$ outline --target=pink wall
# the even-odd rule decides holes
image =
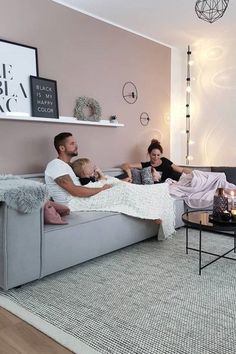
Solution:
[[[102,119],[107,119],[112,115],[117,115],[120,123],[124,123],[126,127],[118,128],[75,125],[54,123],[24,122],[7,121],[0,120],[0,173],[26,173],[43,171],[46,162],[56,156],[52,143],[54,135],[62,131],[70,131],[78,138],[80,150],[80,156],[87,156],[93,159],[103,168],[116,166],[125,161],[138,161],[146,158],[146,149],[152,136],[160,139],[165,151],[165,156],[169,156],[170,70],[171,49],[100,21],[48,0],[4,0],[4,4],[1,8],[0,32],[3,39],[33,46],[38,48],[39,70],[39,76],[52,79],[57,81],[60,116],[72,116],[76,97],[85,95],[96,99],[102,107]],[[134,81],[138,89],[139,97],[135,104],[128,104],[123,100],[121,92],[123,85],[127,81]],[[148,112],[151,120],[147,127],[143,127],[138,120],[142,111]]]

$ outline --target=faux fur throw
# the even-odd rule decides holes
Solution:
[[[44,203],[48,195],[47,192],[47,187],[43,184],[35,181],[29,180],[24,179],[17,176],[9,175],[0,175],[0,201],[4,202],[11,208],[23,213],[30,213],[40,208]]]

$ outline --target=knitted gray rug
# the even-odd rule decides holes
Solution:
[[[198,275],[198,254],[192,251],[185,255],[185,229],[180,229],[173,238],[159,242],[153,239],[131,246],[23,286],[5,293],[1,292],[0,304],[17,314],[76,353],[83,354],[101,353],[124,354],[236,354],[236,262],[224,259],[216,262],[203,270],[201,276]],[[233,247],[233,238],[203,232],[203,247],[213,252],[222,252]],[[198,231],[190,230],[190,244],[196,246]],[[212,256],[204,255],[204,261],[212,260]]]

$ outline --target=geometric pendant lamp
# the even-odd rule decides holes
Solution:
[[[198,17],[201,19],[210,23],[214,22],[223,16],[227,8],[229,1],[230,0],[197,0],[195,6],[195,11]]]

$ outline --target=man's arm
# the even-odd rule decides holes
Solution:
[[[78,197],[89,197],[95,195],[100,192],[107,189],[111,188],[111,185],[107,184],[100,188],[90,188],[82,186],[78,186],[74,184],[70,176],[68,175],[64,175],[55,179],[55,181],[60,187],[64,189],[73,196]]]

